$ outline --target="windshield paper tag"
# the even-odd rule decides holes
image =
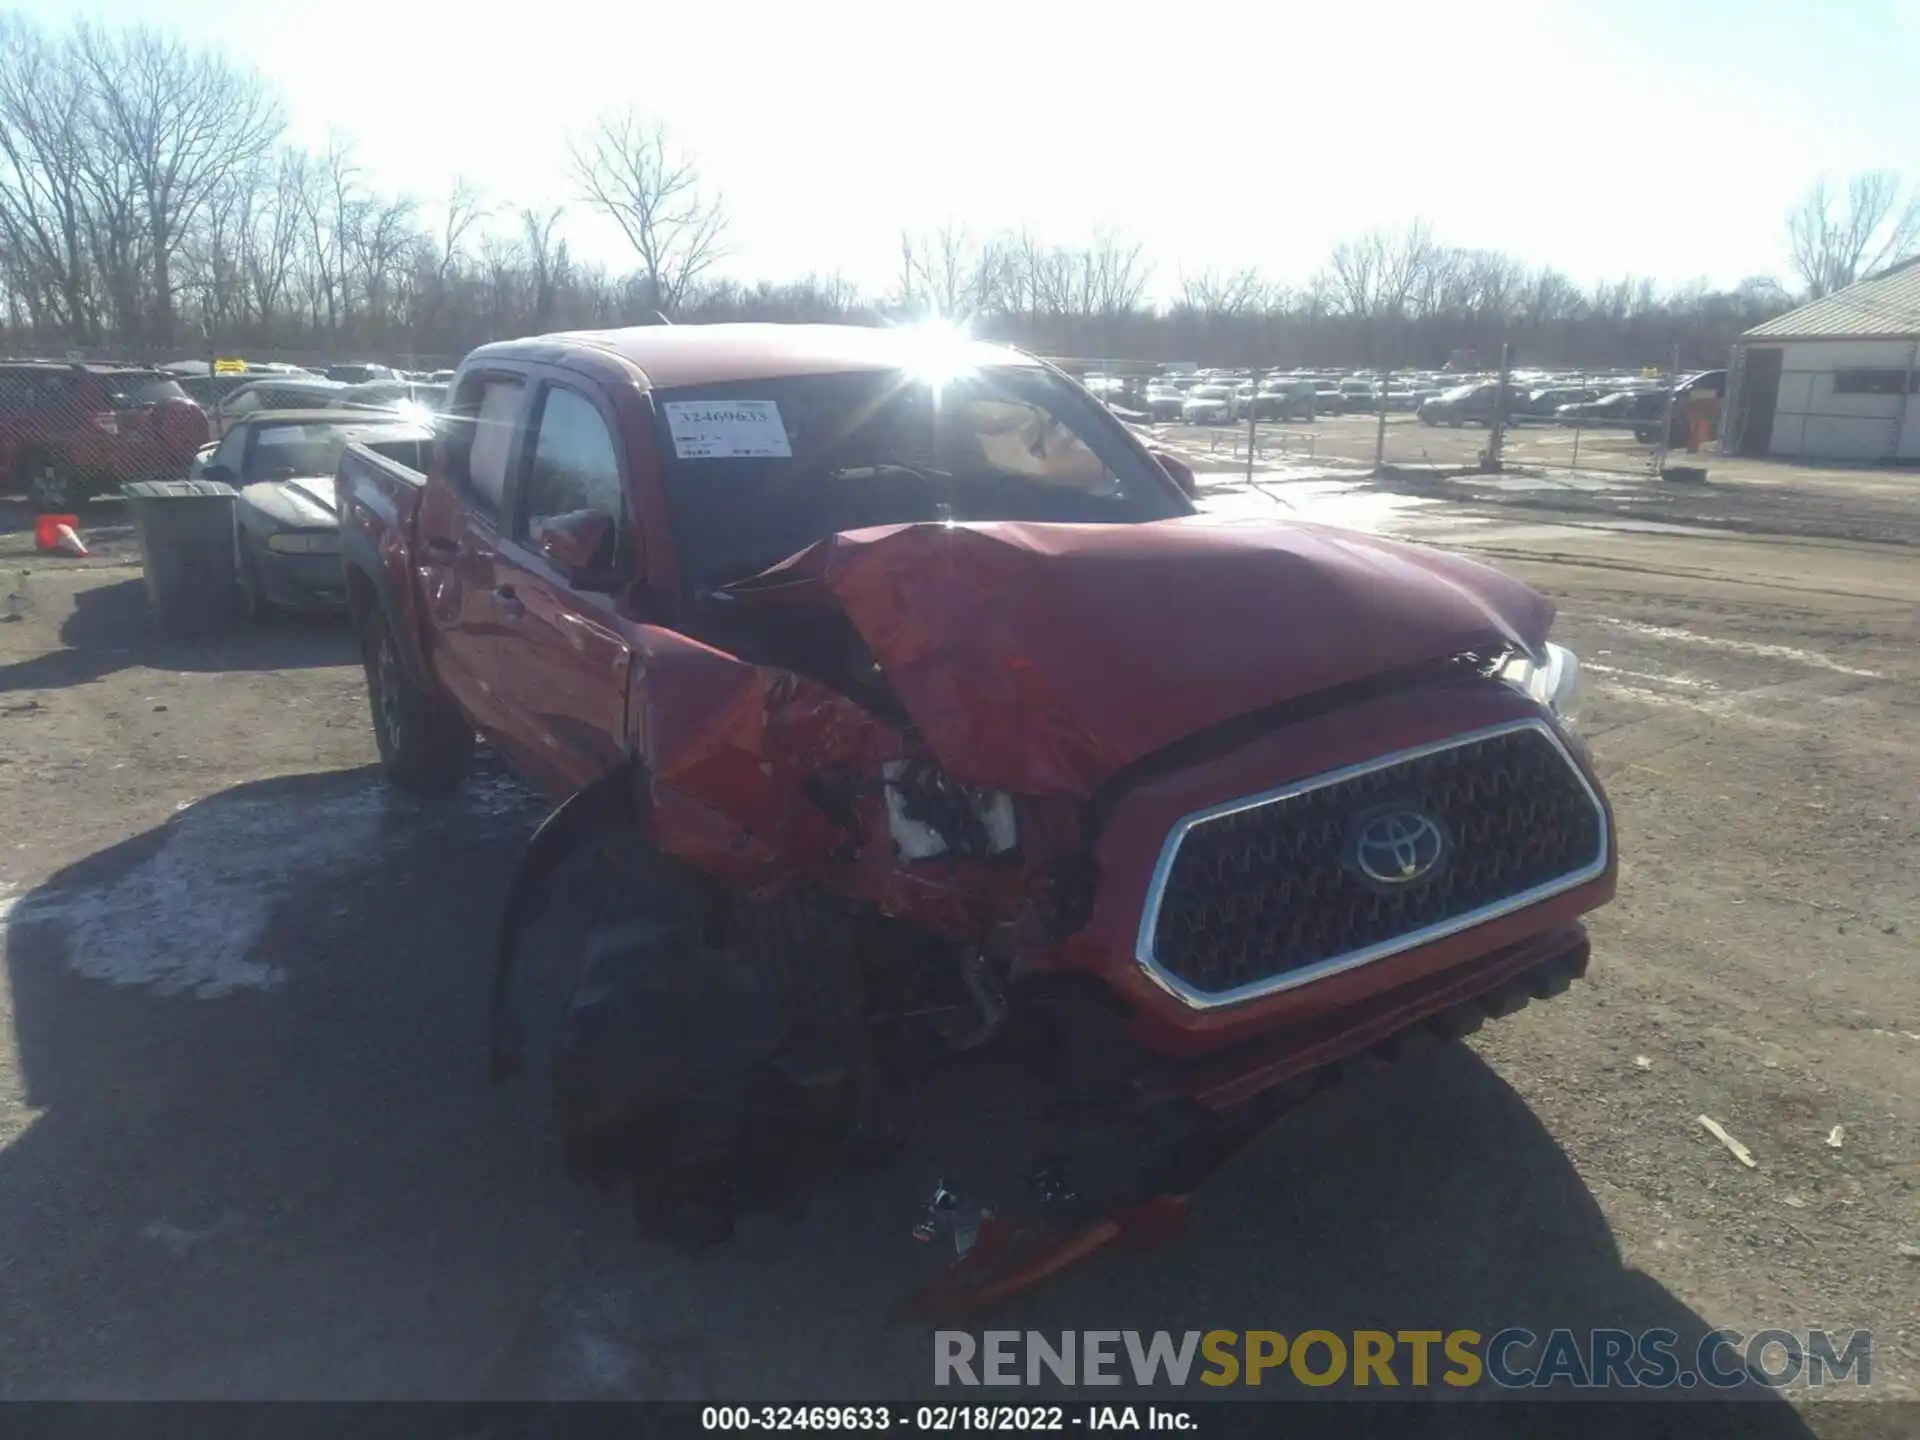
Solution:
[[[663,406],[677,457],[682,460],[742,457],[790,458],[793,452],[776,402],[769,400],[736,400],[707,402],[665,402]]]

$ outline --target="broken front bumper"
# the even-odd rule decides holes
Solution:
[[[1258,1101],[1283,1109],[1281,1097],[1304,1098],[1299,1082],[1308,1082],[1307,1091],[1339,1076],[1346,1064],[1362,1058],[1393,1061],[1417,1046],[1471,1035],[1486,1020],[1511,1015],[1534,1000],[1555,997],[1586,972],[1591,947],[1584,927],[1577,923],[1510,946],[1453,969],[1432,974],[1354,1006],[1275,1030],[1266,1036],[1200,1060],[1167,1063],[1149,1070],[1140,1081],[1143,1100],[1190,1100],[1210,1111],[1228,1112]]]

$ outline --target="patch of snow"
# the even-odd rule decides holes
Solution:
[[[1689,677],[1631,670],[1590,662],[1584,662],[1581,667],[1584,672],[1605,677],[1620,677],[1624,679],[1642,680],[1686,689],[1703,690],[1713,690],[1719,688],[1708,681]]]
[[[204,999],[276,989],[289,979],[286,969],[258,951],[275,907],[315,877],[379,863],[380,857],[424,842],[419,808],[375,780],[349,791],[309,801],[271,794],[217,794],[178,812],[166,823],[155,851],[112,879],[58,884],[3,903],[0,932],[58,924],[68,967],[81,976],[115,986],[149,987],[159,994],[188,994]],[[528,812],[529,792],[508,777],[478,775],[447,822],[458,826]]]
[[[1823,654],[1778,644],[1748,641],[1726,637],[1702,635],[1681,628],[1605,617],[1592,617],[1596,623],[1650,638],[1667,640],[1761,658],[1778,659],[1814,668],[1821,668],[1852,677],[1878,680],[1887,678],[1879,672],[1846,665]]]

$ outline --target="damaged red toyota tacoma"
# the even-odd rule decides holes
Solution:
[[[1581,916],[1612,898],[1616,864],[1611,813],[1573,719],[1579,664],[1548,638],[1552,603],[1492,569],[1434,550],[1304,522],[1211,516],[1194,503],[1192,472],[1152,450],[1056,367],[1016,350],[907,329],[717,324],[563,334],[485,345],[460,366],[425,475],[353,446],[338,475],[344,561],[384,769],[403,788],[445,792],[466,775],[478,737],[555,802],[507,890],[495,964],[493,1061],[503,1075],[522,1061],[513,972],[521,932],[559,882],[583,898],[592,923],[550,1061],[568,1156],[581,1172],[630,1185],[641,1221],[667,1235],[722,1238],[738,1212],[777,1203],[825,1162],[885,1155],[905,1126],[916,1084],[944,1067],[988,1061],[1022,1067],[1044,1089],[1029,1197],[963,1237],[966,1303],[993,1299],[1142,1224],[1160,1224],[1238,1146],[1356,1061],[1461,1033],[1567,987],[1589,958]],[[942,1185],[918,1229],[929,1236],[966,1207]]]

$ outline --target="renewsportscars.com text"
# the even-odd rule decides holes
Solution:
[[[936,1386],[1117,1385],[1369,1387],[1409,1389],[1490,1385],[1505,1389],[1640,1389],[1723,1390],[1755,1384],[1773,1389],[1871,1384],[1872,1334],[1863,1330],[1848,1333],[1715,1330],[1689,1346],[1672,1330],[1556,1329],[1542,1333],[1513,1326],[1485,1335],[1475,1330],[1307,1330],[1290,1335],[1269,1330],[1017,1332],[936,1331],[933,1337]]]

